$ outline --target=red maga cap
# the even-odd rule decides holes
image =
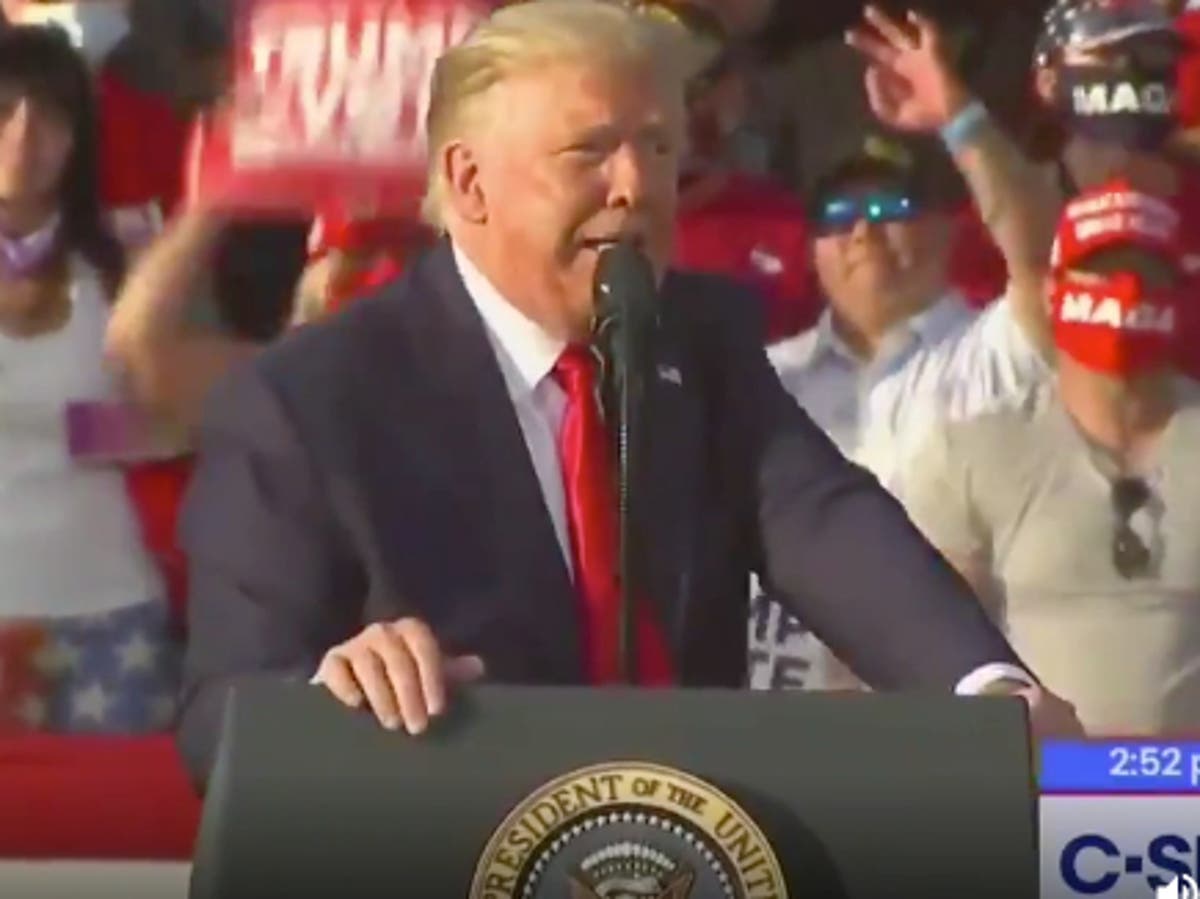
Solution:
[[[1117,179],[1095,189],[1082,193],[1068,203],[1061,216],[1051,256],[1052,268],[1059,271],[1073,267],[1099,251],[1122,246],[1135,246],[1161,256],[1175,266],[1181,265],[1180,236],[1180,214],[1168,200],[1132,189],[1124,179]]]

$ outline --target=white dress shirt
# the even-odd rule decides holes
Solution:
[[[553,369],[567,343],[551,336],[505,299],[461,249],[454,246],[454,257],[459,274],[484,323],[489,341],[494,350],[528,450],[563,555],[570,571],[572,557],[568,532],[565,490],[559,457],[557,436],[562,424],[567,402],[566,394],[552,376]],[[1011,665],[992,664],[972,672],[957,685],[955,692],[974,695],[998,680],[1008,678],[1031,682],[1029,675]]]
[[[850,350],[834,329],[831,314],[827,309],[816,326],[803,334],[770,347],[767,352],[784,385],[846,456],[867,468],[889,489],[902,496],[899,474],[905,460],[939,419],[959,420],[976,416],[1023,396],[1050,371],[1039,349],[1026,338],[1006,297],[998,299],[980,314],[967,306],[958,295],[950,294],[895,329],[872,361],[863,361]]]
[[[454,256],[460,276],[483,320],[489,341],[494,350],[528,450],[568,571],[572,571],[572,556],[569,535],[564,481],[558,451],[558,436],[566,411],[567,395],[552,375],[555,364],[567,345],[565,341],[551,336],[504,298],[456,245]]]

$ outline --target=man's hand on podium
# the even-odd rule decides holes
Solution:
[[[480,679],[484,673],[484,662],[477,656],[446,656],[426,623],[414,618],[405,618],[394,622],[372,624],[355,637],[331,649],[325,656],[311,682],[325,686],[338,700],[353,708],[361,708],[365,703],[386,729],[395,730],[402,726],[412,735],[424,732],[431,718],[442,713],[446,706],[447,688]]]
[[[1041,687],[1014,680],[1002,679],[991,684],[983,691],[984,695],[999,695],[1018,696],[1025,700],[1030,710],[1030,725],[1034,740],[1059,739],[1073,739],[1085,737],[1085,732],[1074,708],[1070,703]]]

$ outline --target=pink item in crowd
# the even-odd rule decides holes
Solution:
[[[56,216],[51,222],[31,234],[18,238],[8,238],[0,235],[0,273],[7,279],[21,278],[34,274],[43,268],[53,256],[56,250],[61,220]]]

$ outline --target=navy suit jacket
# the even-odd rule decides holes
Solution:
[[[291,334],[217,388],[210,407],[181,533],[191,564],[190,628],[180,746],[195,776],[202,780],[212,759],[226,688],[241,675],[271,673],[309,678],[328,649],[374,622],[414,615],[428,622],[449,651],[479,653],[493,682],[575,685],[584,682],[573,589],[517,419],[484,325],[457,272],[448,243],[420,259],[406,277],[327,322]],[[754,299],[720,278],[671,273],[662,288],[663,327],[654,349],[657,364],[676,371],[653,380],[648,392],[650,440],[640,491],[650,516],[644,562],[648,593],[667,636],[683,686],[740,686],[746,682],[749,575],[756,569],[802,620],[875,688],[952,688],[982,663],[1019,661],[961,579],[917,532],[895,500],[866,472],[847,461],[781,386],[762,349]]]

